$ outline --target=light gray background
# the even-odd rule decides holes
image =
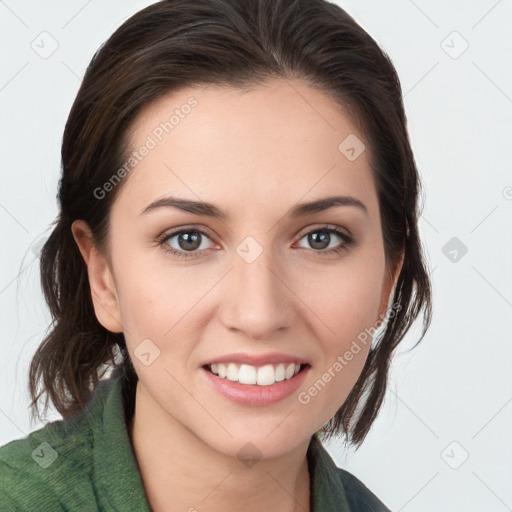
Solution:
[[[425,187],[425,203],[420,227],[431,268],[434,291],[434,317],[432,327],[422,343],[408,354],[405,350],[415,342],[419,325],[408,337],[392,366],[393,380],[382,411],[364,445],[356,452],[345,453],[335,442],[326,446],[338,465],[354,473],[394,511],[512,511],[512,407],[510,322],[512,315],[512,176],[510,160],[512,141],[512,0],[428,0],[348,0],[338,2],[389,52],[401,78],[413,147]],[[60,170],[60,146],[65,121],[86,67],[96,49],[128,17],[153,1],[49,0],[45,2],[0,0],[0,34],[2,53],[0,72],[1,152],[0,223],[2,239],[0,282],[0,445],[23,436],[41,425],[29,424],[27,381],[28,364],[50,320],[39,288],[38,247],[57,213],[56,193]]]

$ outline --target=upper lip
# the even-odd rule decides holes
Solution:
[[[227,354],[210,359],[204,362],[202,366],[221,363],[230,363],[230,362],[255,366],[262,366],[268,364],[285,363],[308,364],[306,360],[297,356],[284,353],[272,352],[272,353],[253,355],[245,353],[237,353]]]

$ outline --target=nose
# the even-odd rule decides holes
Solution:
[[[268,341],[280,330],[284,331],[292,326],[297,314],[294,307],[295,296],[289,282],[290,278],[289,271],[284,270],[285,265],[279,262],[270,249],[265,249],[252,263],[235,253],[232,271],[226,276],[221,309],[221,319],[227,329],[235,331],[251,340]]]

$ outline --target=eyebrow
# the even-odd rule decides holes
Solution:
[[[165,197],[151,202],[139,215],[143,215],[160,208],[174,208],[189,213],[221,219],[226,219],[230,216],[214,205],[210,203],[172,197]],[[360,200],[352,196],[345,195],[343,196],[332,196],[309,202],[301,203],[291,208],[286,215],[291,218],[298,218],[321,212],[336,206],[350,206],[358,208],[367,214],[367,208]]]

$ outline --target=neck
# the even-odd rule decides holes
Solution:
[[[148,501],[153,512],[172,511],[222,510],[228,512],[243,510],[264,510],[270,512],[310,512],[310,481],[307,458],[309,439],[290,452],[272,459],[260,459],[253,464],[243,464],[239,458],[220,453],[204,442],[169,415],[160,413],[157,405],[152,401],[139,382],[137,386],[134,414],[129,423],[129,433]]]

